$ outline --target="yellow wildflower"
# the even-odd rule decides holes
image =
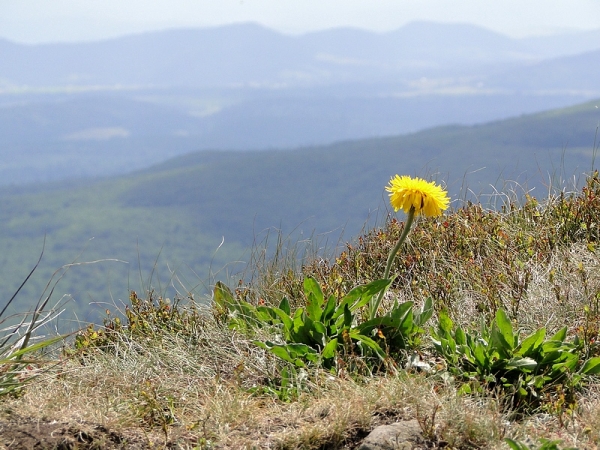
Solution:
[[[439,186],[432,182],[428,182],[420,178],[412,178],[408,176],[403,176],[395,175],[390,181],[390,185],[385,188],[390,194],[390,202],[395,211],[403,209],[406,214],[413,208],[415,215],[422,214],[426,216],[438,216],[442,214],[442,211],[447,209],[449,204],[449,199],[446,191]]]

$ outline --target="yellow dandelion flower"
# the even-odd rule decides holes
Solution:
[[[390,181],[390,185],[385,188],[390,194],[390,202],[395,211],[403,209],[406,214],[413,208],[415,215],[422,214],[426,216],[438,216],[442,214],[442,211],[447,209],[449,204],[449,199],[446,191],[439,186],[432,182],[428,182],[420,178],[412,178],[408,176],[403,176],[395,175]]]
[[[446,191],[439,186],[432,182],[428,182],[419,178],[412,178],[408,176],[403,176],[395,175],[390,181],[389,186],[386,186],[386,190],[390,193],[390,202],[395,211],[403,209],[407,216],[404,228],[398,241],[388,256],[383,278],[388,281],[394,258],[405,241],[414,220],[417,215],[422,214],[428,216],[438,216],[442,214],[442,210],[446,210],[449,205],[449,199]],[[370,318],[374,319],[377,315],[385,290],[384,288],[374,300],[370,302]]]

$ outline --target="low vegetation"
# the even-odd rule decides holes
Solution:
[[[391,215],[382,226],[364,232],[334,256],[316,254],[297,267],[282,253],[253,267],[253,275],[232,284],[216,282],[210,305],[194,297],[167,299],[151,291],[142,295],[132,292],[126,309],[108,311],[104,324],[83,329],[51,358],[58,363],[49,367],[41,361],[28,361],[28,368],[45,367],[36,380],[2,398],[3,414],[91,422],[141,435],[149,444],[185,448],[275,448],[288,449],[353,448],[375,425],[416,418],[431,448],[539,449],[596,448],[600,442],[600,346],[600,175],[595,171],[580,190],[539,199],[527,196],[519,202],[505,195],[499,209],[491,210],[467,202],[438,217],[418,217],[386,274],[386,262],[407,225]],[[8,374],[14,365],[2,360],[2,374]]]

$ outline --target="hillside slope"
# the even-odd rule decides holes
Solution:
[[[6,188],[0,191],[0,256],[2,275],[0,298],[8,298],[37,258],[45,234],[48,242],[43,266],[23,297],[24,305],[39,295],[52,272],[65,263],[110,258],[128,262],[108,262],[74,267],[60,283],[56,293],[73,293],[80,317],[91,318],[88,302],[109,302],[127,295],[127,288],[144,289],[151,287],[166,291],[173,271],[188,290],[213,282],[215,271],[226,268],[215,277],[223,279],[243,269],[243,264],[231,264],[235,260],[249,261],[248,247],[265,237],[265,230],[281,229],[284,236],[292,234],[292,241],[317,235],[320,245],[334,246],[342,230],[346,240],[357,234],[366,222],[387,213],[387,204],[384,187],[394,173],[426,176],[446,183],[453,199],[467,198],[474,192],[485,204],[494,184],[500,189],[513,187],[517,196],[529,188],[536,197],[545,198],[549,182],[560,188],[560,180],[580,177],[592,168],[594,138],[600,118],[598,102],[471,127],[451,126],[432,129],[410,135],[344,142],[328,146],[285,151],[223,152],[196,152],[140,172],[99,181]],[[515,179],[520,185],[502,183]]]

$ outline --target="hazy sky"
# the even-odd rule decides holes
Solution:
[[[30,43],[64,41],[93,40],[149,30],[184,27],[201,27],[252,21],[289,34],[294,34],[340,26],[350,26],[376,31],[386,31],[396,29],[409,22],[419,20],[472,23],[515,37],[600,28],[600,0],[339,0],[0,0],[0,36],[14,41]]]

